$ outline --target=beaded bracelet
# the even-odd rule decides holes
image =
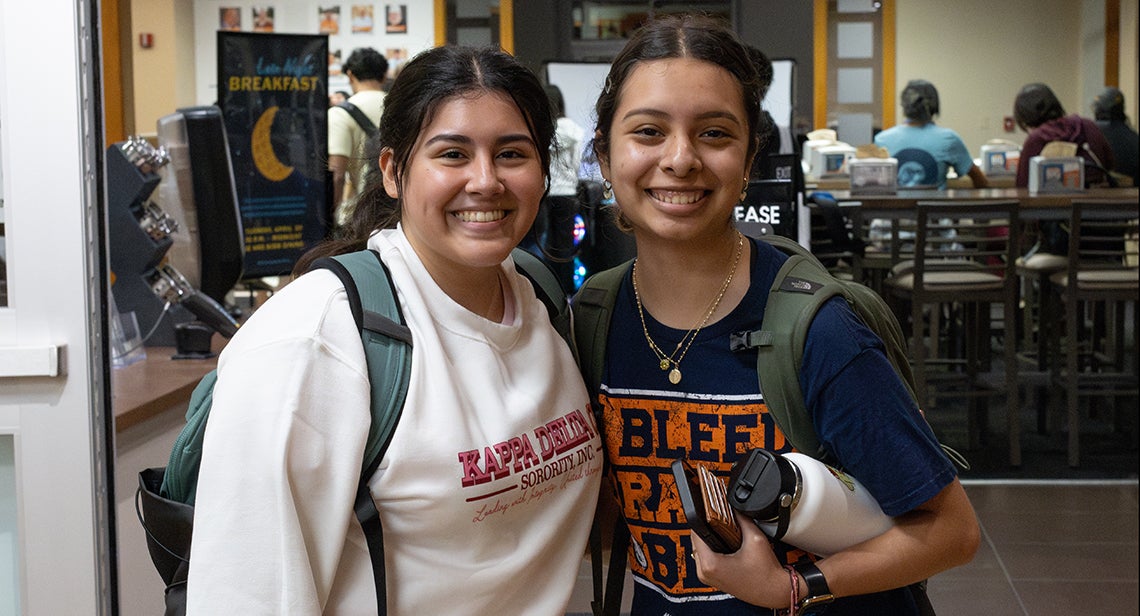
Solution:
[[[796,612],[799,602],[799,586],[797,572],[791,565],[785,565],[785,569],[789,572],[790,584],[790,603],[789,608],[776,610],[775,613],[781,616],[796,616]]]

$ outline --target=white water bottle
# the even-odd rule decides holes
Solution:
[[[755,521],[768,536],[817,555],[826,557],[885,532],[893,523],[866,489],[855,479],[809,456],[800,453],[776,454],[763,449],[755,449],[733,466],[728,489],[728,498],[732,507]]]

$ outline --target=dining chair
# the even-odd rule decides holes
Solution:
[[[912,208],[901,209],[893,208],[882,210],[861,206],[847,209],[852,234],[862,245],[862,249],[852,256],[852,277],[884,296],[888,295],[883,285],[893,267],[911,262],[913,256],[915,222]]]
[[[855,279],[855,262],[863,257],[865,243],[859,233],[856,216],[859,207],[843,205],[828,195],[815,193],[807,199],[807,211],[810,217],[810,250],[825,266],[832,275],[847,280]]]
[[[1077,468],[1080,462],[1081,397],[1089,399],[1091,412],[1093,399],[1102,398],[1109,400],[1117,430],[1126,420],[1132,425],[1128,441],[1132,449],[1136,447],[1136,403],[1121,405],[1122,400],[1138,396],[1138,350],[1140,343],[1136,306],[1140,288],[1140,272],[1138,268],[1138,202],[1133,200],[1074,200],[1068,220],[1068,258],[1066,268],[1049,277],[1050,291],[1063,313],[1063,329],[1054,338],[1059,346],[1065,361],[1053,362],[1050,373],[1052,390],[1063,390],[1064,396],[1050,396],[1051,400],[1064,400],[1066,416],[1068,465]]]
[[[913,253],[910,259],[897,262],[884,282],[884,287],[901,320],[907,321],[918,399],[923,408],[930,408],[938,398],[957,397],[968,399],[967,426],[971,448],[977,448],[986,433],[989,397],[1005,395],[1010,464],[1018,467],[1021,463],[1017,352],[1015,338],[1018,303],[1018,282],[1015,274],[1017,202],[1010,200],[972,201],[919,201],[914,210],[904,215],[913,218]],[[1000,311],[1000,330],[994,327],[993,310]],[[998,349],[1003,361],[995,364],[993,357]],[[905,230],[902,225],[895,227],[896,233]]]

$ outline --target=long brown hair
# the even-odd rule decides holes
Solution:
[[[428,125],[441,105],[452,98],[480,91],[491,91],[505,94],[514,101],[526,122],[536,145],[544,173],[549,169],[551,144],[554,139],[556,119],[543,86],[534,73],[512,56],[496,47],[444,46],[419,53],[404,66],[385,98],[384,109],[377,134],[366,142],[364,156],[369,163],[365,178],[365,187],[359,196],[351,219],[334,237],[315,246],[304,254],[294,266],[293,275],[303,274],[316,259],[365,248],[369,236],[376,230],[395,227],[402,215],[402,199],[389,197],[383,185],[383,172],[377,163],[381,150],[391,149],[400,195],[404,193],[404,173],[423,128]]]

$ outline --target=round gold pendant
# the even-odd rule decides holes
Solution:
[[[677,368],[675,368],[669,373],[668,378],[671,383],[675,385],[681,381],[681,371]]]
[[[667,359],[661,359],[659,365],[660,369],[663,371],[668,370],[670,366],[670,361]]]

